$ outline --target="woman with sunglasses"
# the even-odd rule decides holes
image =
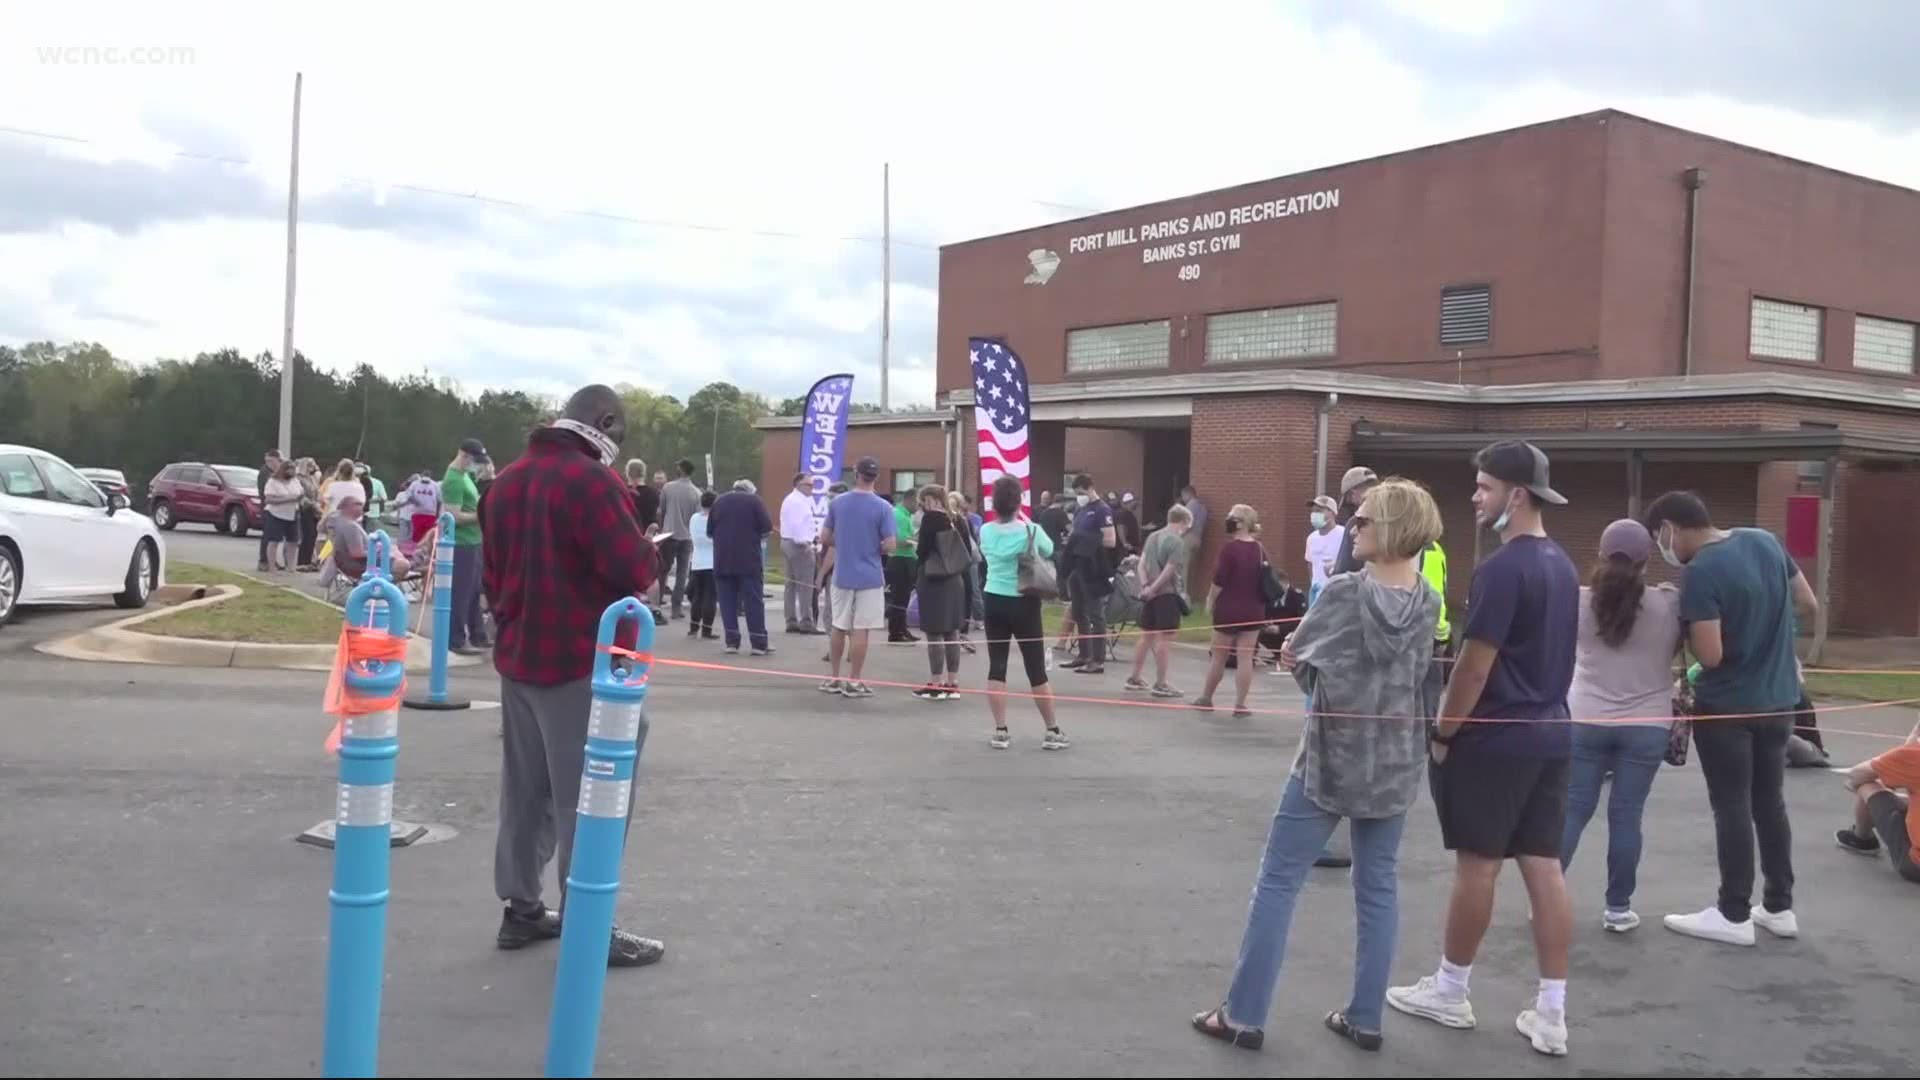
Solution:
[[[1392,478],[1370,492],[1353,520],[1355,556],[1367,564],[1362,570],[1332,577],[1282,650],[1282,659],[1312,702],[1297,755],[1270,829],[1232,982],[1223,1004],[1192,1018],[1198,1032],[1249,1049],[1258,1049],[1283,961],[1295,902],[1310,869],[1342,818],[1350,819],[1358,938],[1352,995],[1346,1007],[1325,1014],[1326,1027],[1366,1050],[1379,1050],[1385,997],[1397,931],[1397,854],[1406,817],[1426,772],[1427,736],[1421,690],[1429,664],[1440,598],[1418,569],[1417,557],[1442,534],[1441,513],[1425,489],[1410,481]]]

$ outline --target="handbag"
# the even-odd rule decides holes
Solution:
[[[1261,558],[1261,575],[1260,582],[1263,598],[1268,608],[1280,604],[1286,597],[1287,587],[1281,581],[1271,565],[1262,543],[1259,547]]]
[[[1025,549],[1018,558],[1017,573],[1017,588],[1022,595],[1038,596],[1044,599],[1056,597],[1059,591],[1056,567],[1052,562],[1040,556],[1037,550],[1037,526],[1028,524],[1028,539]]]
[[[1691,682],[1683,677],[1678,684],[1672,703],[1672,711],[1675,717],[1669,728],[1669,737],[1664,759],[1667,764],[1674,766],[1683,766],[1687,763],[1692,724],[1691,716],[1697,711]]]
[[[924,567],[925,576],[935,579],[944,579],[968,572],[973,561],[966,542],[955,529],[946,529],[936,533],[933,553],[929,556]]]

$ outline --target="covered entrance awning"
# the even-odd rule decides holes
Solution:
[[[1818,663],[1829,635],[1833,504],[1839,462],[1920,463],[1920,440],[1825,427],[1778,430],[1732,428],[1697,430],[1649,430],[1621,428],[1599,430],[1523,431],[1451,431],[1388,429],[1364,423],[1355,424],[1350,444],[1356,459],[1445,459],[1462,463],[1491,442],[1512,439],[1529,441],[1558,461],[1617,462],[1625,467],[1628,484],[1627,517],[1639,518],[1643,504],[1642,475],[1647,461],[1825,462],[1820,497],[1815,589],[1820,603],[1809,660]]]

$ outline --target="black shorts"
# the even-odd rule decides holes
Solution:
[[[1570,759],[1563,757],[1540,759],[1490,753],[1470,743],[1453,744],[1443,765],[1429,762],[1430,789],[1439,818],[1445,849],[1500,859],[1522,856],[1561,857],[1567,805]]]
[[[1139,627],[1143,630],[1171,630],[1178,629],[1181,623],[1182,616],[1179,597],[1172,593],[1162,593],[1145,601],[1138,622]]]

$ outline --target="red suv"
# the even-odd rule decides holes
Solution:
[[[220,532],[244,537],[249,528],[258,529],[263,527],[263,511],[257,487],[257,469],[247,466],[176,463],[163,468],[150,483],[148,495],[148,515],[161,530],[172,530],[181,522],[211,523]]]

